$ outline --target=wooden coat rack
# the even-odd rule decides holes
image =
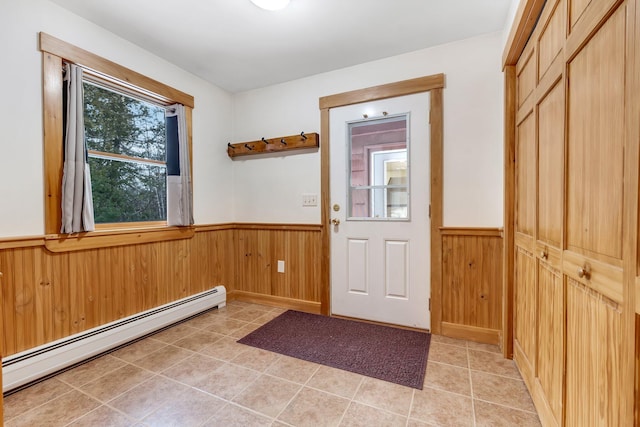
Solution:
[[[232,144],[228,143],[227,148],[227,152],[230,158],[240,156],[278,152],[299,149],[319,147],[319,135],[315,133],[306,134],[302,131],[299,135],[295,135],[269,139],[261,138],[261,140],[237,143]]]

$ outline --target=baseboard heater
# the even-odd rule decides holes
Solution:
[[[177,322],[193,316],[201,312],[216,307],[220,308],[226,305],[226,290],[224,286],[217,286],[213,289],[107,324],[7,357],[2,360],[3,392],[7,392],[30,383],[85,360]]]

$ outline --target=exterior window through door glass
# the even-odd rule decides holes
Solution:
[[[407,220],[409,216],[409,169],[408,144],[408,114],[348,123],[349,153],[350,163],[348,190],[349,198],[349,219],[358,220]]]

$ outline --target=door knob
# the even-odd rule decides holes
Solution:
[[[591,273],[590,265],[587,263],[582,267],[577,268],[577,273],[580,278],[585,278],[588,280],[590,279]]]
[[[335,218],[331,220],[331,223],[336,226],[340,224],[340,220],[336,218]]]
[[[548,258],[548,252],[547,252],[543,250],[540,254],[540,258],[543,259],[543,260]]]

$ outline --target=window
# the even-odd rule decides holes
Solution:
[[[161,106],[84,79],[84,112],[85,138],[87,145],[91,175],[95,224],[131,222],[166,221],[166,154],[165,107]]]
[[[167,168],[164,135],[164,112],[170,105],[183,104],[186,119],[187,151],[191,155],[191,112],[195,102],[192,96],[44,33],[40,33],[40,49],[43,53],[43,96],[45,195],[45,244],[49,250],[58,252],[126,244],[133,244],[193,237],[194,227],[168,227],[165,220],[167,216],[166,185]],[[88,145],[93,187],[95,217],[100,224],[96,231],[80,236],[60,235],[63,158],[63,78],[62,73],[63,61],[80,65],[85,71],[85,135]],[[116,114],[116,118],[108,116],[115,110],[106,106],[117,104],[123,107]],[[117,171],[120,177],[110,180]]]
[[[408,114],[355,122],[348,124],[350,165],[350,181],[348,191],[350,202],[349,219],[400,220],[408,220],[409,191],[408,139],[407,135],[408,123]]]

